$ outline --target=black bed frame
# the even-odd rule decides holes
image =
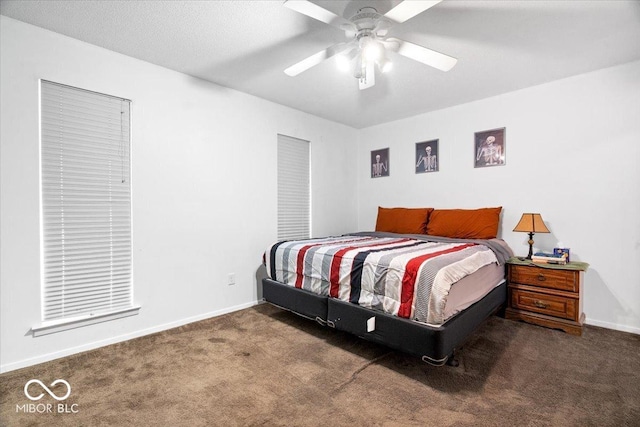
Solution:
[[[345,331],[367,340],[420,357],[423,361],[435,365],[442,365],[446,363],[456,366],[457,362],[453,356],[455,349],[460,347],[475,330],[490,316],[503,306],[506,301],[507,294],[505,282],[496,287],[482,299],[459,313],[439,327],[430,326],[359,306],[355,304],[324,296],[283,284],[268,278],[263,278],[263,295],[266,301],[272,304],[341,331]],[[367,323],[374,316],[375,330],[368,332]]]

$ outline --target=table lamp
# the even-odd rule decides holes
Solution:
[[[513,231],[518,232],[525,232],[529,233],[529,251],[528,255],[525,259],[531,259],[533,254],[533,246],[534,242],[533,237],[534,233],[550,233],[549,229],[546,226],[540,214],[538,213],[524,213],[521,218],[519,222],[513,230]]]

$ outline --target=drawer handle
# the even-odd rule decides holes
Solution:
[[[537,278],[539,282],[540,281],[546,281],[546,277],[541,273],[540,273]]]
[[[535,302],[534,300],[534,305],[539,308],[545,309],[549,306],[541,301],[536,300]]]

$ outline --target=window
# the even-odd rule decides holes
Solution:
[[[310,191],[309,142],[283,135],[278,135],[277,161],[278,183],[278,240],[305,239],[310,237]]]
[[[131,247],[130,126],[130,101],[123,99],[49,82],[41,81],[41,195],[42,217],[42,325],[32,329],[36,336],[119,317],[136,314],[139,307],[133,307]]]

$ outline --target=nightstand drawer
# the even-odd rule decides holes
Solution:
[[[512,265],[510,269],[510,282],[524,284],[541,287],[563,290],[574,292],[578,292],[579,275],[579,271],[552,269],[530,266],[526,266]]]
[[[576,299],[515,289],[511,289],[511,307],[516,309],[539,313],[551,316],[563,318],[571,320],[578,320],[578,302]]]

